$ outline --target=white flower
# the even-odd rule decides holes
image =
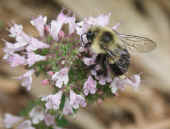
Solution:
[[[124,89],[125,86],[129,86],[128,85],[133,87],[136,88],[140,85],[141,79],[140,80],[140,75],[136,74],[137,75],[134,75],[129,78],[121,79],[117,77],[115,77],[110,86],[112,91],[112,93],[116,94],[117,90],[120,89]]]
[[[57,72],[52,76],[52,80],[55,81],[56,81],[55,84],[56,87],[61,88],[63,85],[64,83],[65,85],[69,82],[68,71],[69,73],[69,68],[68,67],[64,67],[66,68],[62,68],[59,72]]]
[[[69,34],[73,33],[75,30],[77,25],[76,25],[75,21],[76,21],[75,17],[69,17],[64,14],[63,11],[58,15],[58,16],[56,20],[53,20],[51,21],[50,34],[53,38],[53,39],[57,41],[59,37],[58,38],[59,34],[59,33],[64,23],[65,24],[69,24]]]
[[[112,79],[110,75],[106,76],[101,75],[99,76],[96,75],[96,77],[99,81],[99,84],[104,85],[107,83],[113,82],[112,81]]]
[[[129,78],[129,85],[135,88],[138,88],[140,86],[141,82],[141,78],[139,74],[136,74],[132,76]]]
[[[33,124],[37,124],[41,121],[44,120],[45,114],[42,107],[38,106],[37,106],[33,108],[29,114],[30,118],[31,116],[32,122]]]
[[[18,43],[19,41],[19,44],[27,45],[30,41],[31,40],[31,36],[29,36],[25,33],[24,32],[19,35],[17,35],[16,40]]]
[[[75,24],[76,19],[73,15],[72,17],[67,17],[65,21],[65,24],[67,24],[68,22],[69,26],[69,34],[71,34],[75,31],[76,27],[76,22]]]
[[[108,25],[111,14],[112,13],[108,13],[106,16],[106,14],[102,14],[96,17],[91,17],[85,18],[85,21],[87,24],[95,26],[95,25],[98,26],[104,26]]]
[[[15,43],[14,44],[7,41],[5,41],[5,46],[3,50],[5,53],[12,53],[18,51],[23,50],[27,44],[28,43],[23,42],[19,42]]]
[[[37,62],[39,61],[46,60],[46,57],[44,56],[38,55],[33,52],[28,52],[27,55],[28,56],[27,63],[29,66],[29,67],[33,65]]]
[[[31,89],[32,81],[32,75],[34,72],[34,70],[30,70],[28,71],[24,74],[18,77],[19,80],[23,80],[21,85],[27,89],[29,91]]]
[[[17,128],[18,129],[35,129],[32,125],[31,121],[30,120],[26,120],[20,124]]]
[[[96,85],[97,84],[95,80],[93,80],[93,79],[90,75],[87,80],[84,84],[83,89],[84,93],[86,96],[90,93],[91,94],[95,94],[96,90],[97,90]]]
[[[34,51],[38,49],[49,48],[49,45],[43,42],[38,40],[38,39],[32,37],[29,43],[29,44],[26,49],[28,51]]]
[[[70,90],[70,104],[74,109],[78,109],[80,104],[83,108],[84,107],[86,106],[85,98],[83,96],[79,95],[76,94],[76,92],[75,94],[73,90]]]
[[[59,106],[61,102],[62,92],[63,91],[60,91],[54,95],[49,95],[45,97],[41,97],[43,98],[40,100],[45,101],[46,101],[46,104],[45,105],[47,110],[52,109],[56,110],[59,109]]]
[[[40,36],[44,36],[44,27],[47,21],[47,17],[46,16],[42,17],[44,16],[39,16],[38,18],[31,20],[31,24],[36,27],[37,31],[38,30],[40,34]]]
[[[50,114],[45,114],[45,116],[44,121],[47,126],[55,125],[55,116]]]
[[[86,33],[88,29],[92,26],[104,26],[108,25],[111,14],[111,13],[107,14],[103,14],[96,17],[88,17],[84,19],[84,20],[76,24],[76,28],[77,34],[81,35],[85,33],[85,31]]]
[[[68,100],[67,98],[64,105],[63,114],[65,115],[69,115],[73,114],[73,110],[71,105],[70,104],[69,98]]]
[[[16,37],[22,33],[23,31],[23,27],[24,26],[15,24],[10,28],[9,32],[10,30],[10,35],[8,36],[12,37]]]
[[[21,117],[15,116],[8,113],[6,114],[5,114],[3,122],[4,122],[5,128],[11,128],[16,124],[23,120],[23,118]]]
[[[93,55],[90,59],[90,57],[84,57],[83,60],[84,64],[88,65],[87,66],[95,64],[96,58],[97,55]]]
[[[63,24],[62,22],[60,23],[59,24],[56,20],[52,20],[51,23],[50,31],[50,35],[51,35],[53,39],[57,41],[58,40],[58,36],[59,32],[60,31]]]
[[[18,54],[10,54],[12,55],[8,55],[6,58],[4,55],[4,59],[5,59],[10,63],[11,67],[15,67],[21,65],[25,65],[26,64],[26,60],[25,57],[21,56]]]

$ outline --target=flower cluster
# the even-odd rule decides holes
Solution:
[[[23,30],[23,26],[15,24],[9,29],[9,37],[15,38],[16,42],[12,43],[5,40],[5,49],[4,47],[5,56],[3,57],[12,67],[23,66],[27,69],[27,72],[17,78],[17,79],[22,80],[22,86],[26,88],[30,92],[32,83],[32,75],[34,74],[37,76],[44,73],[45,77],[42,81],[42,85],[48,85],[52,86],[56,91],[52,94],[38,98],[38,103],[33,104],[33,106],[30,110],[25,112],[26,119],[23,117],[18,117],[8,114],[5,115],[4,122],[7,128],[11,128],[16,125],[18,129],[33,129],[37,128],[42,125],[48,128],[53,128],[57,129],[57,126],[60,125],[60,120],[66,115],[71,115],[75,114],[79,107],[86,107],[89,102],[104,99],[105,95],[106,96],[116,95],[119,89],[123,89],[129,85],[137,88],[140,83],[140,75],[134,75],[129,78],[125,77],[114,77],[109,74],[106,76],[102,75],[98,75],[97,72],[101,69],[100,65],[96,65],[93,69],[88,68],[95,64],[97,55],[93,53],[87,48],[82,45],[81,35],[87,32],[90,27],[95,26],[106,26],[109,22],[110,13],[107,15],[104,14],[97,17],[90,17],[86,18],[79,22],[76,22],[76,18],[69,14],[64,13],[62,10],[56,19],[51,21],[52,22],[47,22],[47,17],[39,16],[38,18],[32,19],[30,23],[36,28],[39,33],[39,37],[36,38],[32,36],[26,34]],[[116,25],[111,29],[117,29],[118,25]],[[83,55],[84,53],[89,55],[88,57]],[[83,40],[87,40],[85,36]]]

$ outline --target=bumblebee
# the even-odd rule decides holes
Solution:
[[[96,64],[100,64],[100,65],[102,69],[99,72],[98,70],[98,74],[104,74],[106,77],[107,73],[107,69],[109,66],[109,68],[114,75],[114,76],[118,76],[122,75],[126,73],[129,67],[131,58],[130,56],[130,52],[132,51],[143,52],[148,52],[156,48],[156,43],[150,39],[145,37],[138,36],[132,35],[128,35],[122,34],[116,31],[106,27],[91,27],[85,34],[88,42],[86,43],[82,40],[84,47],[89,47],[89,48],[92,52],[97,54],[96,60]]]

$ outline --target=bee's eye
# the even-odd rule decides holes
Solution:
[[[87,35],[87,40],[90,41],[92,41],[95,35],[94,32],[90,31],[88,31],[86,37]]]
[[[107,43],[113,40],[113,35],[109,32],[104,32],[101,37],[101,41],[104,41],[102,42]]]

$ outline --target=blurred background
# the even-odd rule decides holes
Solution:
[[[100,104],[94,104],[85,109],[80,110],[76,118],[70,120],[71,124],[67,129],[170,129],[170,54],[170,0],[94,0],[0,0],[0,56],[2,59],[3,53],[2,49],[4,45],[2,39],[8,39],[7,25],[12,22],[23,25],[26,32],[32,35],[36,36],[37,34],[36,30],[28,23],[30,19],[39,15],[45,15],[50,19],[54,19],[62,8],[67,8],[73,11],[79,19],[89,16],[96,16],[105,13],[111,12],[112,14],[110,22],[110,26],[120,22],[119,32],[127,34],[134,34],[151,38],[157,43],[157,49],[149,53],[143,54],[134,53],[132,56],[132,64],[129,73],[142,73],[142,84],[140,88],[134,91],[133,89],[129,88],[122,92],[121,91],[118,97],[106,99]],[[31,93],[27,93],[24,89],[22,89],[19,82],[13,78],[25,72],[23,68],[17,68],[13,69],[1,59],[0,66],[0,129],[4,129],[2,121],[4,112],[16,114],[33,98],[46,94],[51,91],[46,87],[41,87],[39,79],[35,79]]]

